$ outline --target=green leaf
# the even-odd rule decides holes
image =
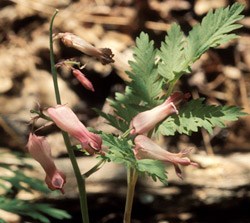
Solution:
[[[43,223],[50,223],[50,221],[47,216],[50,216],[56,219],[69,219],[72,217],[65,211],[54,208],[50,205],[46,204],[39,204],[33,203],[29,201],[25,201],[17,199],[8,199],[1,196],[0,197],[0,209],[10,212],[22,215],[23,216],[27,216],[39,221]]]
[[[109,124],[119,130],[123,132],[125,132],[128,128],[128,124],[124,121],[125,120],[117,117],[117,116],[106,113],[103,112],[97,109],[94,109],[97,113],[108,121],[108,125]]]
[[[155,182],[157,179],[161,181],[162,183],[167,184],[167,177],[165,169],[165,165],[160,161],[149,159],[144,159],[140,160],[137,160],[137,169],[142,173],[146,174],[151,177]]]
[[[234,3],[231,7],[223,8],[216,9],[214,12],[210,11],[202,20],[201,24],[197,24],[189,33],[187,40],[187,46],[184,48],[186,61],[184,62],[185,66],[182,68],[185,69],[186,65],[190,66],[193,62],[197,60],[205,51],[212,47],[216,47],[233,39],[237,37],[237,35],[229,34],[232,31],[238,29],[243,25],[237,24],[233,24],[243,18],[243,15],[240,15],[244,8],[244,6],[238,3]]]
[[[32,193],[31,189],[39,191],[44,193],[48,193],[49,189],[44,185],[44,182],[38,179],[27,176],[22,172],[18,170],[12,170],[12,171],[14,175],[10,176],[0,176],[0,180],[1,179],[10,183],[15,189],[20,190],[24,190],[27,192]]]
[[[129,84],[129,86],[132,90],[133,96],[138,98],[146,103],[150,105],[155,104],[155,100],[159,95],[161,91],[161,87],[159,84],[158,79],[159,79],[155,62],[156,51],[154,48],[154,42],[149,40],[149,36],[142,32],[136,40],[136,46],[134,50],[134,61],[129,61],[132,70],[127,72],[132,81]]]
[[[204,98],[199,99],[193,100],[189,102],[180,110],[179,115],[170,116],[161,124],[159,126],[156,133],[160,133],[164,135],[174,135],[177,131],[181,134],[186,134],[190,135],[193,132],[197,132],[199,128],[203,128],[207,130],[212,135],[212,129],[217,126],[222,128],[226,127],[225,123],[229,121],[234,121],[241,117],[247,114],[243,112],[241,108],[234,106],[223,106],[207,105],[203,104]]]
[[[132,145],[131,141],[128,141],[128,139],[115,136],[111,134],[102,133],[101,137],[102,135],[103,144],[108,147],[108,151],[103,158],[109,161],[112,161],[116,163],[121,163],[128,167],[135,166],[136,161],[132,150]]]
[[[169,82],[175,79],[176,78],[176,74],[180,72],[180,62],[183,61],[184,57],[183,53],[184,41],[184,35],[180,28],[180,26],[176,24],[173,24],[170,29],[167,33],[167,35],[165,38],[165,42],[162,43],[160,50],[158,53],[159,57],[160,55],[161,60],[158,67],[158,71],[160,75],[164,77],[167,82]]]
[[[109,124],[120,130],[124,132],[128,129],[131,120],[138,112],[143,111],[149,109],[158,104],[160,100],[158,98],[162,90],[161,88],[163,83],[162,78],[158,75],[156,61],[155,63],[156,51],[153,45],[153,41],[150,41],[148,35],[142,32],[136,40],[136,47],[134,48],[133,61],[129,61],[130,67],[131,65],[131,70],[127,72],[131,80],[127,85],[124,93],[115,93],[115,100],[109,100],[110,105],[113,107],[115,115],[106,115],[100,112],[98,113],[107,120]]]

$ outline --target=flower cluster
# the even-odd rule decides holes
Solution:
[[[95,153],[103,154],[102,147],[102,140],[100,136],[89,131],[80,121],[72,110],[68,107],[64,105],[57,105],[59,106],[47,108],[47,112],[51,120],[62,130],[68,133],[80,142],[83,149],[87,151],[91,155]],[[66,181],[66,177],[62,172],[57,169],[51,155],[51,150],[50,146],[45,137],[36,136],[35,134],[31,133],[30,134],[27,146],[28,150],[32,157],[40,163],[44,170],[46,174],[45,181],[51,190],[60,190],[63,194],[63,187]]]
[[[133,118],[130,125],[132,129],[130,133],[133,134],[137,134],[134,140],[135,145],[134,150],[135,157],[138,159],[152,159],[159,160],[165,162],[169,162],[173,164],[175,168],[177,174],[181,179],[181,171],[178,165],[183,165],[185,166],[190,165],[197,166],[197,163],[191,162],[189,158],[185,157],[191,150],[187,150],[176,153],[171,153],[165,150],[152,141],[152,140],[143,134],[147,133],[155,127],[159,123],[165,119],[168,116],[174,113],[178,114],[178,111],[176,107],[180,102],[188,98],[190,94],[184,94],[180,92],[175,92],[169,97],[161,105],[157,106],[150,110],[145,111],[140,113]]]

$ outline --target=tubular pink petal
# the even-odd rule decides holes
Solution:
[[[57,169],[51,155],[51,149],[48,143],[45,138],[45,137],[36,136],[35,134],[31,133],[30,132],[29,139],[27,146],[28,150],[32,157],[40,163],[44,170],[46,174],[46,176],[45,181],[50,189],[55,190],[57,189],[62,191],[63,193],[63,186],[65,183],[65,177],[63,173],[57,170]],[[60,184],[57,183],[60,182]]]
[[[173,164],[175,167],[176,173],[179,177],[181,172],[178,166],[179,165],[187,166],[188,165],[199,166],[195,163],[190,161],[191,160],[187,157],[182,157],[186,155],[187,155],[188,150],[183,151],[185,152],[173,153],[169,152],[163,149],[149,138],[143,135],[137,135],[134,141],[135,145],[134,152],[136,158],[139,159],[152,159],[161,161],[165,162],[169,162]]]
[[[67,132],[73,137],[77,139],[81,144],[83,148],[87,150],[90,154],[92,154],[96,152],[101,152],[102,142],[102,140],[100,136],[91,132],[89,132],[87,128],[80,121],[72,110],[68,107],[64,105],[60,105],[54,108],[52,107],[47,110],[48,114],[50,117],[60,129]],[[94,147],[89,146],[94,144]]]
[[[153,109],[142,112],[135,116],[132,120],[130,125],[133,128],[130,133],[133,134],[143,134],[149,131],[155,127],[155,125],[162,121],[168,116],[174,113],[178,113],[178,111],[175,106],[181,102],[185,97],[186,96],[182,93],[180,92],[176,92],[168,98],[165,102],[160,105],[153,108]]]

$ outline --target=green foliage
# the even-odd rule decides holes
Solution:
[[[237,24],[233,24],[243,18],[243,15],[240,15],[244,8],[244,6],[238,3],[234,3],[231,7],[224,8],[220,8],[214,11],[210,11],[203,19],[201,23],[196,25],[189,33],[187,40],[187,46],[185,49],[185,59],[186,59],[185,63],[189,65],[199,58],[205,51],[212,47],[216,47],[229,41],[237,37],[237,35],[233,34],[228,34],[232,31],[238,29],[243,25]]]
[[[99,114],[107,120],[109,124],[113,126],[122,132],[127,132],[130,127],[131,120],[140,112],[151,109],[161,103],[173,92],[176,83],[182,75],[191,72],[191,65],[204,53],[210,48],[219,46],[237,37],[232,31],[242,27],[237,23],[243,16],[239,14],[243,11],[243,5],[236,3],[230,7],[209,12],[203,19],[201,23],[194,26],[187,37],[185,37],[179,25],[175,24],[168,30],[166,37],[159,50],[154,48],[154,42],[150,40],[148,35],[142,32],[136,40],[136,47],[134,48],[133,61],[129,61],[131,70],[127,72],[131,81],[127,83],[124,93],[116,93],[114,100],[108,100],[113,110],[113,114],[107,114],[98,110]],[[179,114],[170,116],[161,123],[158,124],[155,132],[165,135],[173,135],[177,133],[190,135],[193,132],[197,132],[200,127],[205,128],[211,135],[213,127],[225,127],[225,122],[237,120],[240,116],[244,115],[240,108],[225,106],[214,106],[203,104],[204,99],[197,99],[189,102],[180,110]],[[106,156],[106,160],[124,164],[124,166],[136,168],[139,172],[151,176],[154,180],[158,179],[164,182],[166,178],[166,174],[163,164],[157,161],[151,160],[136,160],[132,151],[133,143],[133,138],[124,138],[102,133],[102,137],[105,145],[110,148]]]
[[[149,159],[143,159],[137,161],[137,168],[141,173],[146,174],[151,177],[155,182],[157,179],[161,181],[162,183],[167,184],[167,175],[165,170],[165,166],[161,161]]]
[[[65,211],[54,208],[50,205],[48,204],[44,204],[40,203],[40,204],[29,202],[31,201],[25,201],[17,199],[8,199],[0,196],[0,209],[10,212],[22,215],[23,216],[27,216],[39,221],[43,223],[50,223],[50,221],[46,215],[49,216],[53,217],[57,219],[69,219],[70,215],[65,212]]]
[[[162,42],[162,44],[159,52],[158,53],[159,57],[161,58],[161,62],[159,63],[158,70],[159,74],[164,77],[165,80],[169,82],[175,79],[177,74],[181,72],[180,69],[180,62],[184,60],[184,51],[183,53],[184,45],[184,35],[180,28],[180,26],[176,24],[172,25],[165,38],[165,42]]]
[[[190,66],[206,51],[210,48],[218,46],[231,40],[237,37],[235,34],[230,34],[230,32],[241,27],[241,25],[235,23],[243,17],[241,14],[243,7],[240,3],[236,3],[230,7],[218,9],[214,11],[210,11],[203,19],[201,23],[196,25],[189,33],[189,35],[186,39],[178,24],[174,24],[168,32],[166,37],[160,48],[157,52],[153,45],[153,41],[150,41],[148,35],[143,32],[136,40],[136,46],[134,50],[134,60],[129,62],[132,70],[127,72],[132,81],[127,84],[124,94],[116,93],[115,100],[109,100],[110,104],[114,109],[114,115],[107,114],[100,112],[98,113],[106,119],[108,123],[123,132],[127,130],[133,117],[140,112],[151,108],[157,105],[162,101],[158,97],[163,93],[162,89],[164,83],[169,83],[167,96],[171,93],[177,80],[185,73],[190,72]],[[180,131],[185,133],[188,131]],[[158,63],[156,58],[158,58]]]
[[[173,82],[173,84],[185,73],[190,73],[190,68],[193,63],[204,53],[210,48],[216,47],[238,37],[234,34],[230,34],[230,32],[237,29],[242,25],[234,23],[238,21],[243,18],[243,15],[240,15],[244,7],[240,3],[235,3],[230,7],[224,8],[226,9],[220,8],[209,12],[203,19],[201,23],[196,25],[189,33],[188,37],[185,40],[183,33],[180,29],[179,25],[174,24],[168,32],[165,41],[162,45],[160,50],[158,54],[161,58],[158,68],[159,74],[164,77],[166,82]],[[172,91],[172,85],[171,88]]]
[[[203,103],[204,98],[199,98],[201,99],[192,100],[185,105],[180,111],[178,115],[169,116],[158,128],[157,132],[164,135],[174,135],[177,131],[181,134],[186,134],[190,135],[193,132],[197,132],[200,127],[204,128],[212,135],[212,129],[216,126],[221,127],[221,128],[225,127],[225,122],[229,121],[233,121],[237,120],[241,116],[246,115],[246,113],[242,112],[240,107],[232,106],[223,106],[207,105]]]
[[[48,193],[49,190],[48,189],[41,180],[35,178],[31,178],[25,175],[22,171],[18,170],[12,170],[9,166],[3,165],[0,162],[0,167],[3,167],[10,170],[10,172],[11,170],[13,175],[9,176],[0,176],[0,179],[7,182],[11,183],[12,187],[10,188],[6,188],[0,181],[0,187],[4,187],[6,190],[6,192],[11,193],[15,190],[24,190],[30,193],[32,193],[32,189],[33,190],[39,191],[44,193]]]
[[[115,115],[106,114],[101,112],[97,112],[103,117],[106,118],[109,123],[113,126],[122,131],[126,131],[128,129],[130,121],[138,112],[151,108],[159,103],[158,97],[161,92],[162,80],[158,74],[157,70],[157,66],[155,60],[156,54],[156,50],[154,49],[153,42],[149,40],[149,36],[145,33],[141,33],[140,37],[136,38],[136,46],[134,50],[134,60],[129,62],[132,70],[127,72],[132,81],[128,83],[124,94],[116,93],[115,100],[109,100],[110,104],[114,109]]]
[[[121,163],[128,167],[135,167],[136,163],[135,165],[136,161],[132,150],[132,145],[131,141],[128,141],[128,139],[115,136],[111,134],[102,133],[103,144],[109,148],[108,152],[105,155],[104,159],[107,159],[108,161],[112,161],[116,163]]]
[[[133,71],[127,71],[128,74],[132,81],[128,85],[132,91],[133,98],[138,98],[135,100],[139,102],[143,101],[147,105],[155,105],[155,100],[161,92],[161,85],[159,85],[159,79],[156,67],[155,61],[156,51],[153,46],[154,42],[149,40],[149,36],[142,32],[136,40],[136,47],[134,50],[134,61],[128,61]]]

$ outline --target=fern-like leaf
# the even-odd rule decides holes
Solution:
[[[158,71],[161,76],[163,76],[166,81],[169,82],[175,79],[177,74],[180,72],[180,61],[183,61],[184,57],[183,58],[184,37],[184,35],[180,28],[180,26],[176,24],[173,24],[168,32],[164,42],[162,44],[160,50],[157,55],[159,55],[161,60],[158,66]]]
[[[156,160],[148,159],[137,160],[137,167],[140,172],[149,176],[155,181],[160,180],[162,183],[167,184],[167,176],[164,163],[160,161]]]
[[[116,163],[121,163],[128,167],[135,166],[136,161],[132,150],[131,148],[132,148],[131,142],[124,138],[119,138],[111,134],[102,133],[102,136],[103,144],[109,148],[108,151],[105,155],[104,159],[109,160],[107,161],[112,161]]]
[[[133,96],[138,98],[148,104],[155,104],[155,99],[159,94],[161,90],[161,87],[157,81],[158,80],[158,76],[155,61],[156,50],[154,48],[154,42],[149,40],[149,36],[142,32],[136,40],[136,46],[134,50],[134,61],[129,61],[130,67],[131,65],[132,70],[127,72],[132,81],[129,84],[129,85],[133,92]]]
[[[233,24],[244,17],[240,14],[243,10],[244,6],[238,3],[234,3],[231,7],[223,8],[216,9],[214,12],[210,11],[203,19],[201,23],[196,25],[189,33],[187,40],[187,46],[185,49],[185,57],[186,59],[184,69],[186,65],[189,65],[199,58],[205,51],[212,47],[215,47],[227,42],[237,37],[237,35],[233,34],[228,34],[232,31],[237,29],[242,26],[239,24]]]
[[[50,223],[50,219],[46,216],[50,216],[56,219],[68,219],[72,217],[66,212],[62,210],[57,209],[48,204],[40,204],[32,203],[28,201],[25,201],[17,199],[8,199],[0,196],[0,209],[10,212],[22,215],[23,216],[27,216],[32,218],[33,219],[43,223]]]
[[[222,106],[206,105],[202,102],[205,100],[201,98],[199,99],[193,100],[187,103],[180,112],[179,115],[174,115],[167,118],[158,128],[157,133],[160,133],[164,135],[174,135],[177,131],[181,134],[186,134],[190,135],[193,132],[197,132],[199,128],[203,127],[205,129],[212,135],[212,129],[217,126],[222,128],[226,127],[225,123],[229,121],[233,121],[237,120],[241,116],[247,115],[243,111],[242,113],[241,108],[234,106]]]

